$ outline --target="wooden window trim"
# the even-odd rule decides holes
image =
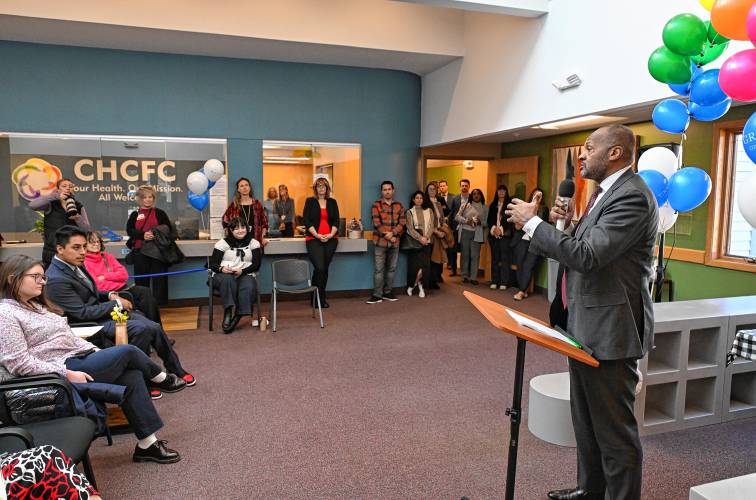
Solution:
[[[727,245],[729,240],[730,220],[730,204],[733,199],[733,174],[736,143],[735,136],[743,130],[746,119],[713,124],[712,167],[711,171],[712,185],[712,194],[709,204],[709,212],[707,226],[707,240],[704,261],[705,265],[741,271],[756,273],[756,263],[751,263],[741,257],[735,257],[727,255]]]

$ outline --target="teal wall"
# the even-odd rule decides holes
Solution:
[[[756,273],[737,271],[678,261],[669,261],[668,276],[675,282],[675,300],[683,300],[756,294]],[[561,146],[582,144],[592,131],[584,131],[525,141],[502,144],[502,157],[539,156],[538,185],[549,193],[551,181],[552,149]],[[713,122],[699,122],[692,119],[683,148],[683,166],[697,166],[711,173],[713,134]],[[676,234],[675,247],[704,250],[706,246],[708,211],[708,201],[692,212],[692,227],[690,235]],[[659,143],[680,142],[680,135],[672,135],[659,131],[650,121],[629,125],[640,138],[640,146]],[[756,105],[734,107],[720,122],[748,118],[756,109]],[[546,287],[545,264],[537,273],[537,285]],[[667,246],[672,243],[673,238],[671,230],[667,235]]]
[[[0,42],[3,75],[0,81],[0,131],[85,134],[115,134],[227,138],[230,182],[243,175],[252,179],[256,193],[262,193],[261,143],[264,139],[358,143],[362,145],[361,203],[363,220],[369,219],[370,205],[379,195],[379,184],[385,177],[396,182],[398,199],[406,199],[417,184],[416,174],[420,129],[420,77],[406,72],[348,67],[135,52],[7,42]],[[371,254],[337,256],[331,268],[336,270],[343,259],[345,272],[336,272],[328,287],[335,289],[364,289],[372,287],[372,274],[363,270],[372,267]],[[184,277],[170,290],[173,298],[200,296],[205,292],[204,278]],[[8,195],[9,183],[0,184],[0,196]]]

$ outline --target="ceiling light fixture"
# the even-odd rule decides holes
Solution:
[[[558,121],[548,123],[532,127],[535,129],[560,129],[581,126],[590,126],[615,122],[619,122],[627,119],[626,117],[595,115],[588,115],[579,117]]]

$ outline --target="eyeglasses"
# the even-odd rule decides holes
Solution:
[[[46,276],[44,274],[40,273],[33,273],[31,274],[24,274],[21,276],[25,276],[32,277],[37,284],[45,284],[47,280]]]

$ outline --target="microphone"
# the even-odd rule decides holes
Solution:
[[[560,184],[558,190],[558,198],[561,203],[566,204],[571,200],[575,193],[575,182],[571,179],[564,179]],[[566,221],[563,219],[558,219],[556,224],[556,228],[560,231],[564,231]]]

